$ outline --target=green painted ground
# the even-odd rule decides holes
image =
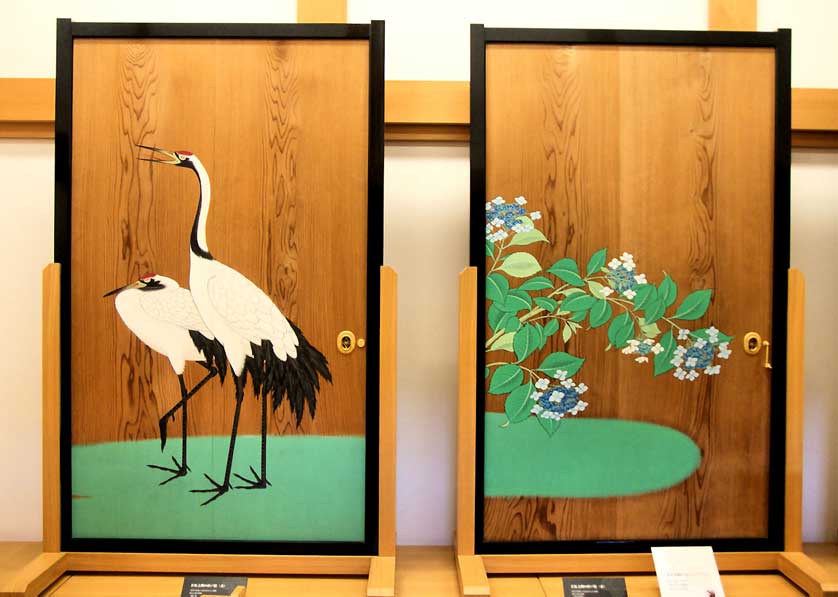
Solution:
[[[273,486],[259,490],[234,489],[206,507],[199,506],[207,495],[190,493],[190,489],[209,487],[202,473],[207,472],[219,482],[223,479],[228,443],[228,437],[198,437],[189,439],[189,465],[192,472],[161,487],[157,484],[166,478],[166,473],[147,468],[146,464],[172,465],[170,455],[180,456],[180,439],[171,438],[162,454],[157,440],[77,446],[72,449],[73,496],[84,496],[73,500],[73,533],[75,537],[130,538],[319,541],[364,541],[364,515],[365,441],[363,437],[305,436],[276,436],[268,438],[268,479]],[[259,470],[260,438],[255,436],[238,437],[233,471],[246,476],[250,465]]]
[[[534,416],[521,423],[501,428],[507,417],[501,413],[488,413],[486,417],[485,452],[485,496],[491,497],[533,496],[554,497],[614,497],[654,492],[678,484],[693,473],[701,461],[700,449],[689,437],[672,428],[640,422],[606,419],[566,419],[551,438],[543,431]]]

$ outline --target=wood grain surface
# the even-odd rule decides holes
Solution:
[[[335,382],[321,390],[314,422],[307,413],[298,429],[285,404],[274,414],[269,433],[363,434],[365,417],[365,351],[342,355],[336,349],[336,336],[344,328],[366,337],[366,296],[368,61],[368,42],[351,40],[80,40],[75,41],[74,62],[72,208],[72,373],[73,443],[84,443],[157,438],[157,419],[180,398],[176,379],[167,360],[141,344],[122,323],[105,292],[151,271],[174,278],[183,286],[189,286],[189,236],[198,196],[196,177],[184,169],[138,161],[137,143],[196,153],[207,168],[213,187],[207,240],[214,257],[253,280],[326,356]],[[221,386],[216,378],[190,402],[189,434],[228,435],[234,409],[232,380]],[[248,390],[239,430],[243,434],[258,434],[260,409]],[[202,369],[190,363],[186,376],[190,386],[202,378]],[[179,424],[173,424],[169,433],[178,435]]]
[[[607,327],[583,331],[564,347],[557,334],[540,354],[562,349],[588,359],[576,379],[588,385],[586,418],[615,418],[656,423],[675,428],[692,438],[702,450],[702,464],[688,480],[664,491],[632,497],[590,499],[486,498],[484,536],[487,541],[764,537],[767,531],[770,371],[763,367],[763,354],[748,357],[741,349],[741,336],[752,330],[771,340],[773,203],[774,56],[771,50],[755,49],[517,45],[491,44],[487,49],[487,198],[526,196],[530,209],[542,211],[541,229],[552,242],[526,246],[546,267],[566,255],[584,265],[593,252],[607,246],[610,258],[627,251],[633,254],[638,270],[658,284],[668,272],[677,283],[682,299],[690,290],[713,288],[713,303],[695,328],[713,325],[737,338],[730,344],[734,351],[718,377],[681,382],[667,374],[654,378],[651,364],[642,365],[617,351],[605,352]],[[488,410],[502,411],[502,397],[488,396]]]

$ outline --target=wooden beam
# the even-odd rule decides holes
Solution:
[[[756,30],[757,18],[757,0],[708,0],[708,29],[713,30],[751,31]]]
[[[468,267],[461,272],[459,277],[458,400],[457,470],[456,553],[459,558],[475,556],[475,502],[476,430],[477,424],[475,376],[476,361],[477,313],[477,267]],[[467,559],[460,562],[472,562]]]
[[[804,402],[804,375],[805,283],[803,273],[796,269],[790,269],[788,273],[787,357],[786,464],[785,509],[785,551],[794,552],[802,552],[802,501]]]
[[[43,502],[42,506],[43,552],[60,552],[61,509],[60,504],[60,313],[60,282],[61,264],[51,263],[43,269],[42,279],[42,422]]]
[[[464,81],[387,81],[385,85],[385,140],[390,141],[467,142],[469,137],[469,83]],[[0,79],[0,138],[53,138],[53,129],[54,79]],[[792,146],[799,147],[838,148],[838,89],[797,88],[792,90]]]
[[[346,23],[347,17],[347,0],[297,0],[297,22],[302,23]]]
[[[398,278],[395,270],[388,266],[382,266],[380,271],[380,340],[379,369],[380,373],[379,442],[379,518],[378,555],[386,557],[381,562],[396,556],[396,450],[397,396],[397,291]]]

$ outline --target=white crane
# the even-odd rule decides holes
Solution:
[[[154,163],[175,165],[189,169],[197,176],[199,184],[198,204],[190,236],[190,287],[196,307],[207,327],[223,347],[234,378],[236,391],[236,406],[232,427],[224,480],[221,484],[204,474],[213,487],[191,491],[214,494],[201,505],[210,503],[231,489],[230,479],[244,388],[249,374],[255,395],[261,396],[261,470],[259,474],[251,467],[252,479],[235,474],[245,485],[235,487],[249,489],[264,488],[269,485],[266,470],[267,397],[271,395],[273,411],[277,409],[286,397],[299,426],[306,406],[314,418],[321,377],[330,382],[332,378],[324,355],[309,343],[299,329],[283,315],[267,294],[239,272],[213,258],[207,245],[206,230],[211,198],[211,186],[207,171],[196,155],[186,151],[171,151],[138,145],[166,158],[140,158]]]
[[[116,295],[115,306],[120,317],[127,327],[147,346],[168,358],[180,384],[181,400],[160,418],[161,449],[165,448],[168,421],[172,418],[178,409],[182,408],[182,455],[180,464],[173,456],[174,468],[154,465],[148,467],[169,472],[173,475],[159,484],[163,485],[187,473],[187,403],[214,375],[219,374],[222,382],[226,373],[226,359],[222,347],[201,319],[189,290],[181,287],[174,279],[149,273],[137,280],[107,293],[103,297]],[[207,375],[188,392],[183,375],[187,361],[196,362],[207,369]]]

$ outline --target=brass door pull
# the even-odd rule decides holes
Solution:
[[[349,330],[344,330],[338,333],[336,342],[338,350],[343,354],[351,354],[356,348],[364,348],[366,343],[364,338],[357,338],[353,332]]]
[[[770,359],[770,342],[766,340],[763,340],[760,334],[756,332],[748,332],[743,338],[743,349],[746,354],[756,355],[765,347],[765,358],[764,367],[768,369],[773,368]]]

